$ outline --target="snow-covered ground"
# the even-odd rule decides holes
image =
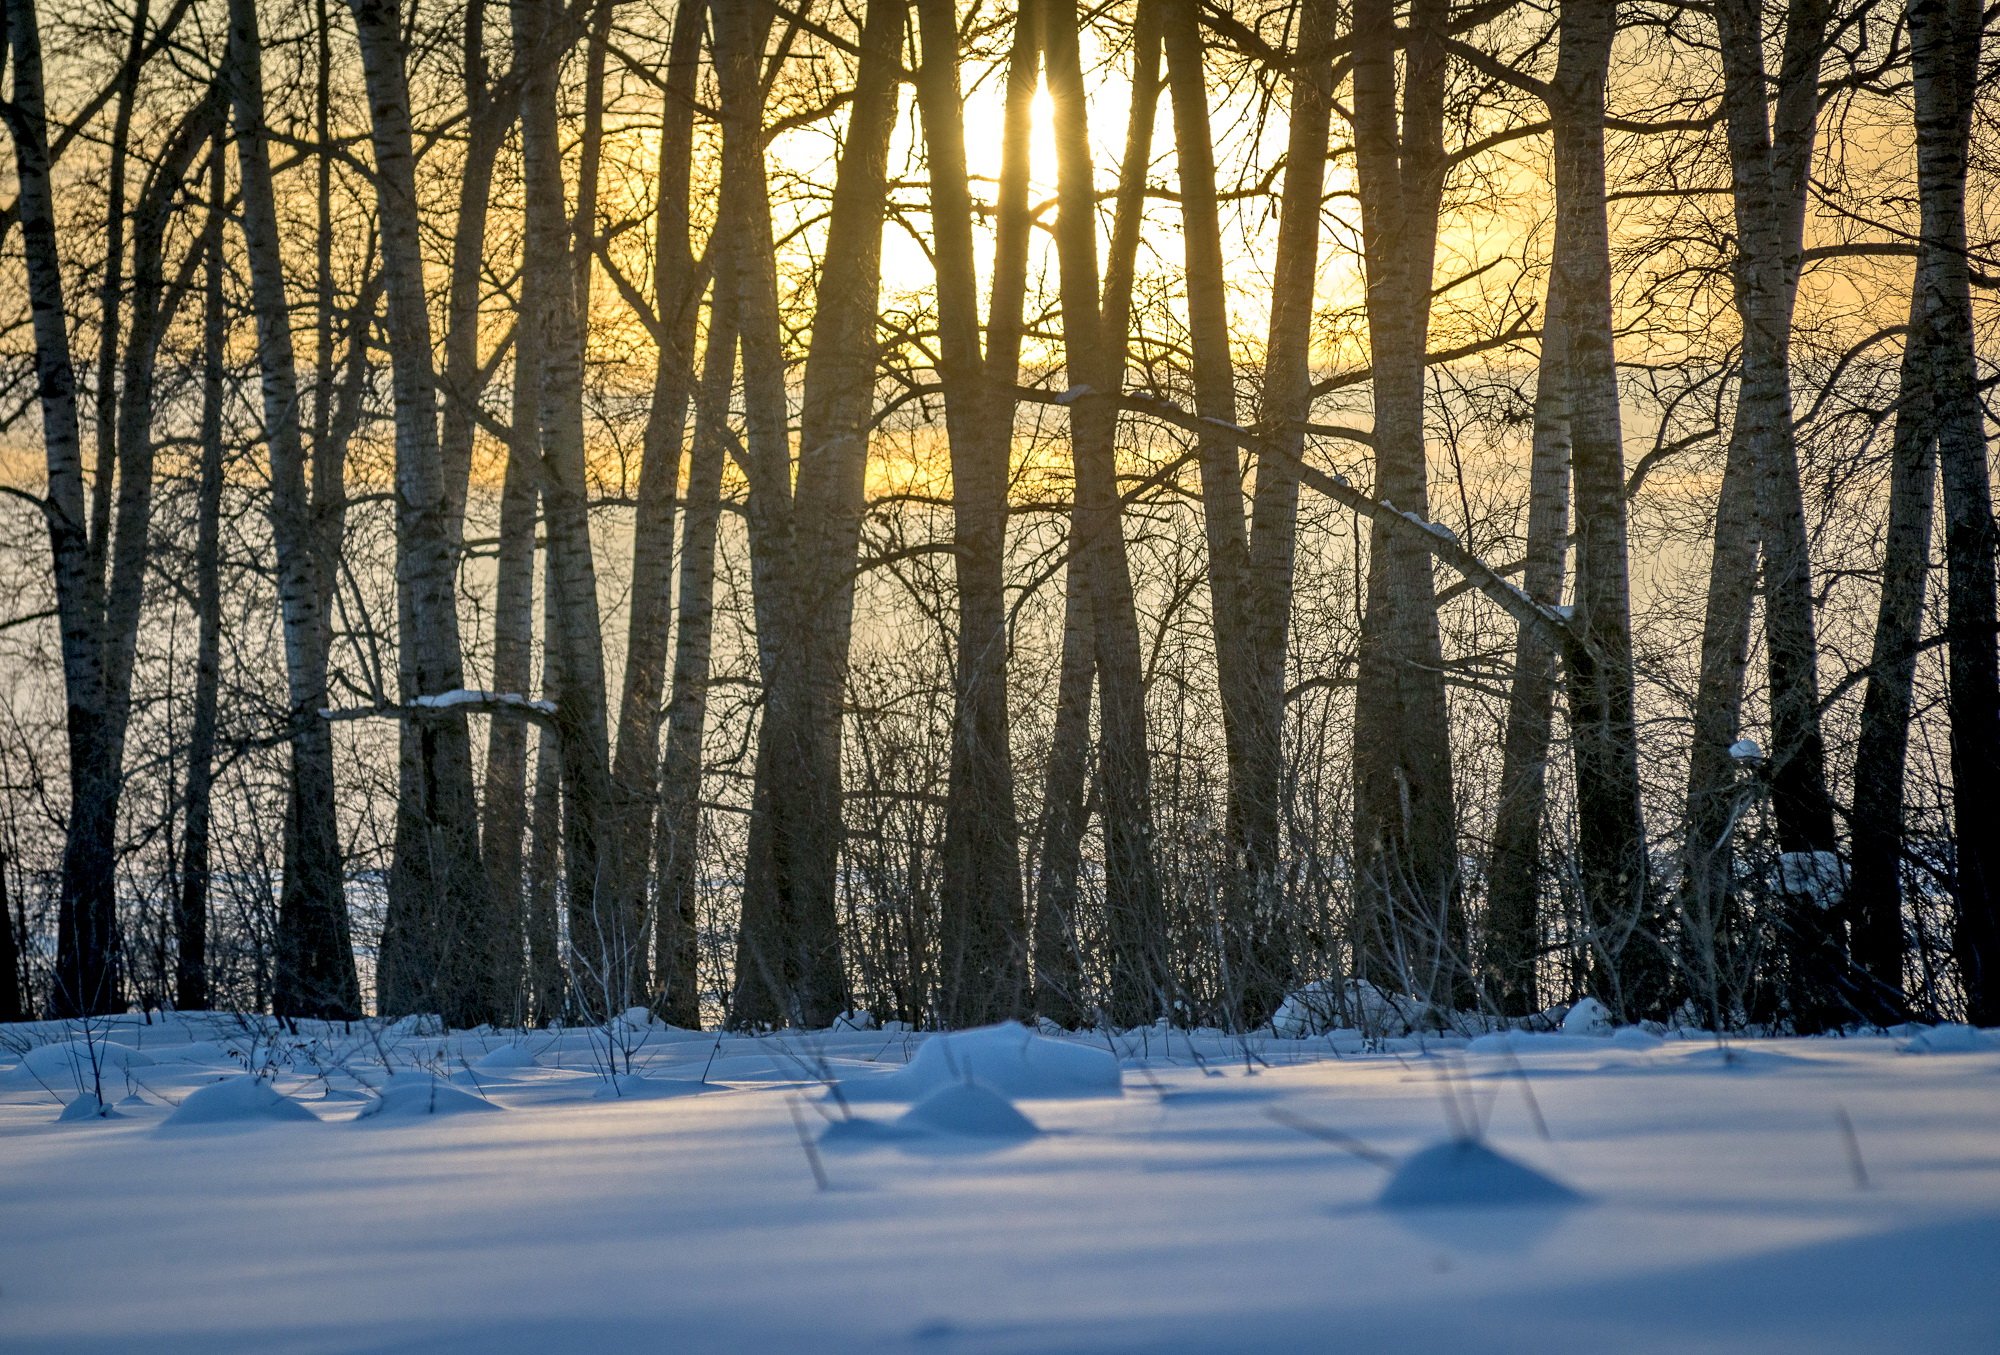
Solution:
[[[1154,1031],[1046,1042],[1015,1031],[934,1039],[870,1030],[753,1040],[627,1029],[613,1083],[601,1033],[435,1036],[330,1032],[278,1045],[226,1017],[123,1022],[64,1048],[56,1027],[0,1027],[0,1350],[189,1352],[1060,1351],[2000,1352],[2000,1033],[1945,1029],[1930,1035],[1735,1044],[1621,1033],[1366,1043],[1357,1035],[1252,1042]],[[94,1048],[113,1119],[71,1110]],[[273,1085],[245,1077],[244,1063],[279,1068]]]

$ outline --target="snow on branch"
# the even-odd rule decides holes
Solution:
[[[377,718],[419,718],[453,712],[494,715],[514,714],[539,723],[552,720],[557,710],[555,703],[515,693],[499,693],[460,688],[440,693],[421,695],[406,704],[388,703],[346,708],[323,708],[318,712],[322,719],[332,722]]]

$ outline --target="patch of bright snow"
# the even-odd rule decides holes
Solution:
[[[1569,1035],[1607,1036],[1613,1033],[1613,1022],[1611,1013],[1603,1003],[1595,998],[1587,996],[1578,1000],[1564,1017],[1562,1023],[1562,1033]]]

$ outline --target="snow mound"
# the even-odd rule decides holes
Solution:
[[[472,1062],[472,1067],[482,1071],[502,1071],[538,1067],[539,1060],[536,1054],[524,1044],[515,1043],[500,1046],[488,1051]]]
[[[843,1082],[842,1093],[854,1100],[918,1101],[939,1090],[973,1080],[1006,1097],[1030,1099],[1074,1098],[1122,1095],[1122,1079],[1118,1062],[1108,1049],[1040,1036],[1020,1024],[1009,1023],[935,1035],[926,1040],[906,1066],[885,1075]]]
[[[719,1090],[716,1085],[692,1079],[678,1079],[656,1078],[634,1074],[626,1074],[605,1079],[593,1095],[593,1099],[605,1101],[663,1099],[699,1094]]]
[[[1562,1021],[1562,1032],[1567,1035],[1610,1036],[1613,1031],[1613,1021],[1609,1009],[1600,1001],[1591,997],[1584,997],[1572,1006]]]
[[[1969,1025],[1948,1023],[1918,1033],[1903,1047],[1906,1053],[1960,1053],[1985,1052],[1996,1047],[1995,1042],[1985,1033]]]
[[[1346,1023],[1372,1036],[1407,1036],[1418,1025],[1425,1005],[1414,998],[1387,993],[1366,980],[1352,979],[1338,987],[1328,980],[1316,980],[1287,995],[1272,1019],[1272,1031],[1277,1037],[1296,1039],[1322,1035]]]
[[[100,1041],[93,1046],[82,1039],[46,1044],[27,1051],[18,1067],[3,1075],[9,1084],[81,1088],[91,1082],[94,1053],[95,1065],[106,1078],[120,1076],[127,1069],[150,1066],[155,1061],[148,1055],[124,1046]]]
[[[1432,1208],[1467,1208],[1566,1205],[1580,1202],[1583,1197],[1565,1185],[1475,1139],[1459,1138],[1438,1143],[1412,1154],[1394,1171],[1377,1200],[1381,1207],[1391,1209]]]
[[[66,1123],[100,1119],[124,1118],[121,1112],[101,1102],[95,1094],[86,1091],[68,1103],[58,1115],[56,1123]]]
[[[386,1028],[385,1034],[395,1037],[437,1037],[446,1033],[442,1017],[435,1014],[411,1014],[397,1019]]]
[[[189,1094],[164,1122],[164,1127],[232,1125],[274,1121],[318,1122],[317,1117],[303,1105],[281,1093],[265,1078],[252,1076],[234,1076],[202,1087]]]
[[[627,1030],[634,1032],[644,1032],[663,1025],[646,1006],[634,1006],[627,1009],[616,1018],[616,1022]]]
[[[1621,1027],[1612,1033],[1611,1042],[1615,1047],[1646,1050],[1661,1047],[1664,1043],[1662,1037],[1640,1026]]]
[[[482,1097],[454,1086],[428,1073],[404,1071],[395,1073],[379,1088],[376,1099],[364,1106],[357,1120],[392,1119],[410,1119],[433,1115],[451,1115],[497,1111],[502,1107]]]
[[[1025,1139],[1039,1134],[1039,1128],[1015,1107],[1007,1097],[977,1082],[960,1082],[938,1088],[922,1098],[895,1122],[901,1130],[976,1138],[997,1139]]]

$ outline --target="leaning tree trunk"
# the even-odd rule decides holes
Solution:
[[[759,633],[771,656],[758,748],[732,1022],[738,1025],[827,1026],[845,1005],[846,981],[840,953],[835,890],[842,831],[840,757],[844,697],[876,367],[881,235],[888,184],[888,156],[898,99],[896,66],[907,12],[902,0],[871,0],[862,32],[856,84],[832,197],[825,251],[841,264],[822,275],[803,380],[799,464],[787,558],[776,579],[774,647]],[[747,367],[754,333],[747,308],[743,333]]]
[[[281,237],[263,108],[262,44],[254,2],[233,0],[230,16],[229,65],[242,201],[242,225],[256,320],[265,430],[271,458],[273,530],[286,661],[292,770],[287,790],[286,861],[279,911],[273,1005],[280,1015],[346,1019],[360,1015],[360,994],[345,902],[337,827],[331,727],[318,714],[326,706],[329,624],[325,611],[328,578],[338,565],[318,548],[309,492]]]
[[[999,390],[981,350],[970,197],[958,76],[958,31],[953,0],[920,0],[921,60],[918,84],[930,181],[940,329],[940,360],[951,462],[958,619],[952,756],[947,801],[940,905],[941,985],[945,1024],[964,1027],[1026,1015],[1029,1000],[1028,947],[1009,748],[1006,667],[1008,646],[1004,564],[1013,399]],[[1018,167],[1026,148],[1021,107],[1008,108],[1006,125],[1016,144],[1003,146],[1003,168]],[[1015,314],[999,327],[1018,344],[1018,299]],[[1010,80],[1009,95],[1019,102],[1026,93]]]
[[[1123,322],[1112,328],[1100,309],[1094,174],[1088,141],[1087,100],[1079,53],[1079,18],[1074,0],[1049,0],[1042,13],[1046,76],[1052,102],[1058,166],[1057,244],[1076,492],[1074,556],[1087,571],[1099,701],[1099,788],[1105,847],[1106,917],[1111,976],[1108,1018],[1117,1026],[1147,1023],[1167,1010],[1172,999],[1166,956],[1165,916],[1155,854],[1146,722],[1144,672],[1133,587],[1122,526],[1116,462],[1117,396],[1123,369]],[[1152,49],[1141,39],[1142,58]]]
[[[1456,811],[1437,610],[1429,555],[1407,536],[1371,521],[1369,569],[1355,708],[1355,969],[1376,984],[1418,991],[1443,1008],[1456,1007],[1470,992],[1456,837]],[[1444,0],[1413,0],[1398,134],[1396,50],[1400,40],[1391,0],[1359,0],[1354,19],[1354,128],[1367,277],[1377,497],[1402,512],[1429,519],[1424,419],[1427,337],[1438,218],[1446,161],[1442,148],[1447,9]]]
[[[455,555],[448,528],[449,502],[438,438],[432,344],[419,230],[409,95],[398,0],[351,0],[369,100],[395,414],[400,661],[409,706],[463,687],[462,656],[454,595]],[[385,1012],[434,1009],[452,1023],[467,1025],[511,1015],[509,996],[491,991],[495,955],[504,941],[480,855],[469,732],[463,712],[447,709],[412,712],[402,722],[408,769],[399,786],[398,829],[384,942],[381,1004]]]
[[[1980,1026],[2000,1022],[2000,856],[1991,836],[2000,819],[2000,660],[1996,659],[1996,534],[1971,303],[1965,204],[1972,115],[1977,94],[1984,14],[1969,0],[1912,0],[1909,10],[1915,83],[1922,255],[1930,265],[1919,287],[1933,346],[1928,355],[1928,385],[1937,434],[1946,532],[1948,664],[1957,917],[1954,944],[1969,1021]]]

